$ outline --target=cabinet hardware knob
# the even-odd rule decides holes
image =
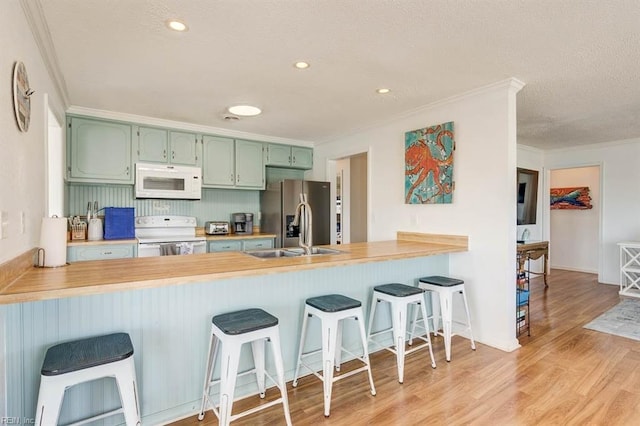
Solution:
[[[232,174],[231,173],[230,178],[231,182],[235,181],[234,180],[234,175]]]
[[[165,158],[167,158],[167,153],[166,149],[164,150],[163,151],[163,158],[167,159]]]

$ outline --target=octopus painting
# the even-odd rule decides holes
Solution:
[[[455,148],[453,121],[442,124],[412,131],[405,133],[405,204],[431,204],[452,203],[453,181],[453,152]]]

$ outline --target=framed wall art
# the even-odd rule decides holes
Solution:
[[[411,131],[405,133],[405,204],[431,204],[452,203],[452,199],[454,187],[453,176],[453,154],[455,149],[454,132],[454,122],[449,122]]]

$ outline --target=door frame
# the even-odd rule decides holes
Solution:
[[[367,154],[367,174],[366,178],[367,186],[367,209],[366,213],[367,219],[367,241],[371,240],[372,206],[372,161],[373,149],[370,145],[367,149],[358,148],[348,149],[340,153],[327,158],[325,166],[325,175],[331,184],[331,221],[330,225],[332,230],[331,235],[331,244],[336,244],[336,210],[335,201],[337,193],[336,190],[336,175],[337,169],[336,165],[337,161],[343,159],[363,154]],[[344,216],[340,220],[345,221]]]

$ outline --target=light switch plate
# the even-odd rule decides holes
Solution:
[[[8,212],[4,211],[0,211],[0,239],[2,239],[7,238],[8,232]]]

